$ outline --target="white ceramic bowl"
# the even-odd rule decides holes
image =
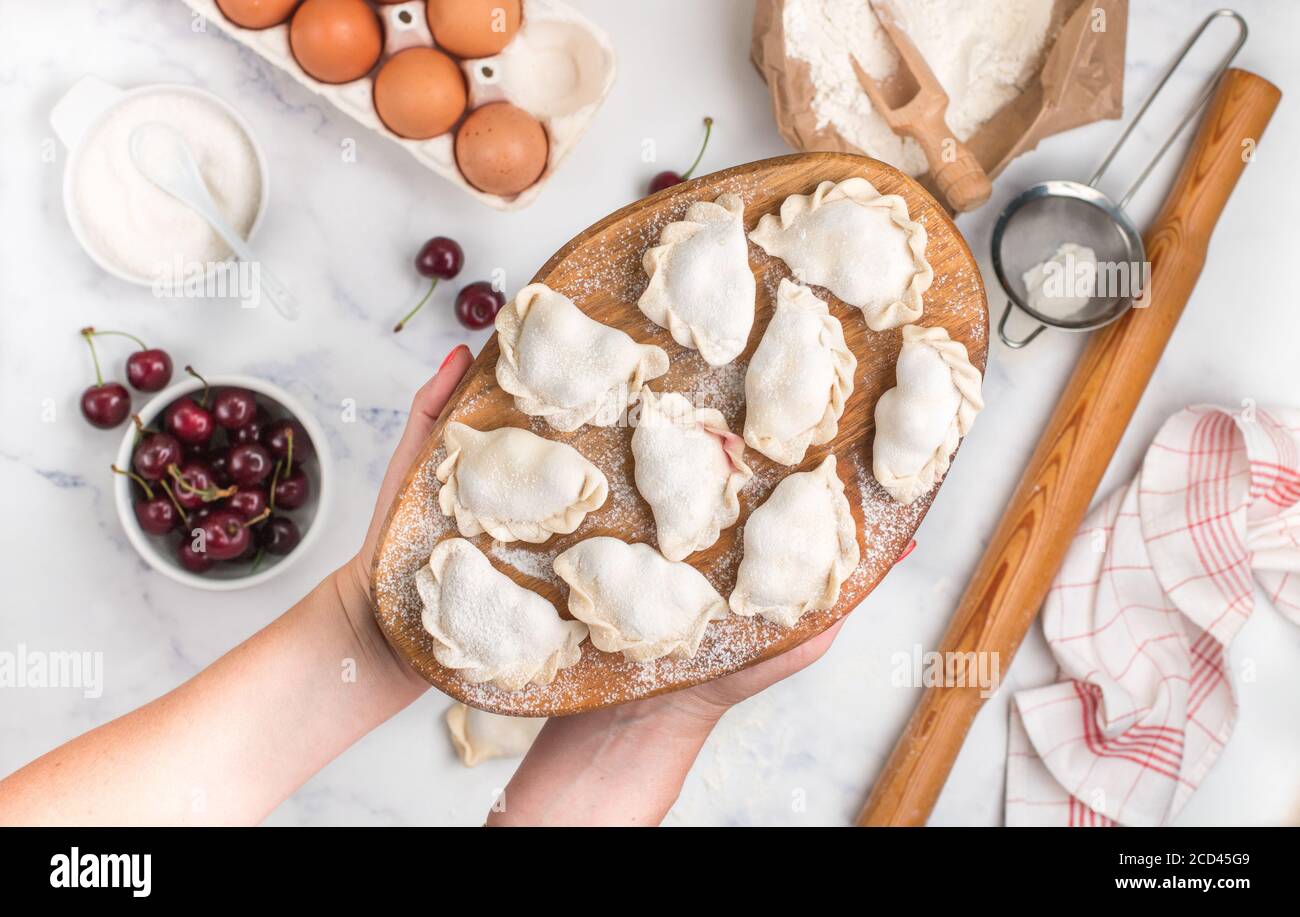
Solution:
[[[105,271],[125,281],[151,287],[155,278],[131,273],[99,251],[86,231],[76,207],[73,185],[85,141],[115,108],[129,99],[159,92],[172,92],[192,95],[203,99],[226,112],[246,135],[257,159],[261,185],[257,211],[246,238],[251,241],[260,226],[266,211],[269,195],[269,173],[264,151],[244,118],[224,100],[206,90],[191,85],[163,83],[143,85],[129,90],[123,90],[93,76],[85,76],[71,87],[56,103],[50,114],[51,124],[56,134],[68,149],[63,179],[63,199],[66,215],[75,238],[91,259]]]
[[[332,463],[323,428],[299,401],[281,388],[264,380],[241,375],[215,375],[207,378],[212,387],[240,387],[252,391],[276,420],[290,415],[302,424],[314,446],[315,458],[303,464],[313,490],[305,507],[287,513],[298,525],[301,535],[300,544],[285,557],[265,555],[257,572],[249,574],[244,564],[218,564],[204,574],[192,573],[181,567],[176,557],[177,533],[161,536],[147,535],[140,527],[134,515],[132,481],[124,475],[115,475],[114,496],[118,515],[128,539],[148,564],[161,573],[180,583],[205,590],[226,591],[246,588],[263,583],[284,572],[313,547],[327,520],[333,478]],[[150,426],[175,399],[202,390],[202,383],[191,377],[160,391],[137,413],[146,426]],[[132,424],[124,436],[116,458],[117,468],[130,469],[136,433]]]

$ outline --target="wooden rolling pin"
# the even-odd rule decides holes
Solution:
[[[1005,673],[1030,625],[1036,618],[1067,549],[1188,300],[1205,261],[1209,239],[1227,201],[1282,95],[1277,87],[1252,73],[1232,68],[1225,73],[1166,201],[1144,240],[1150,265],[1150,304],[1093,333],[940,645],[940,652],[994,652],[1000,654],[1000,671]],[[859,825],[923,825],[929,816],[982,702],[979,688],[927,688],[858,818]]]

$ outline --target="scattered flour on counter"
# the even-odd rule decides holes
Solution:
[[[949,95],[948,125],[964,141],[1003,106],[1022,91],[1039,68],[1052,24],[1053,0],[894,0],[904,27]],[[809,64],[819,129],[831,124],[843,138],[869,154],[916,176],[927,170],[924,157],[915,141],[896,137],[862,91],[848,56],[852,50],[868,75],[886,80],[897,68],[898,58],[867,0],[785,0],[783,19],[787,55]]]

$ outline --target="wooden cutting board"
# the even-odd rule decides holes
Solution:
[[[907,546],[935,494],[904,507],[890,500],[870,471],[874,404],[894,382],[894,367],[901,340],[900,331],[870,332],[860,311],[815,288],[844,326],[846,340],[858,360],[854,387],[834,442],[810,449],[799,468],[786,468],[747,448],[745,457],[756,475],[741,493],[741,517],[711,548],[687,558],[727,598],[732,590],[741,556],[744,521],[787,473],[814,468],[832,450],[858,529],[862,561],[844,584],[834,609],[806,614],[793,629],[734,615],[711,625],[696,656],[689,660],[663,659],[641,665],[597,650],[587,641],[580,662],[561,671],[550,685],[512,692],[470,683],[435,661],[432,640],[424,630],[413,576],[439,541],[459,534],[438,507],[436,468],[443,458],[442,431],[448,421],[457,420],[483,430],[514,425],[569,444],[599,466],[609,480],[609,499],[571,535],[557,536],[540,545],[494,543],[486,534],[472,539],[499,570],[548,599],[567,618],[567,587],[551,571],[553,557],[579,541],[599,534],[656,544],[652,512],[634,487],[630,426],[590,427],[565,435],[522,413],[496,382],[497,339],[490,339],[463,379],[398,495],[378,543],[371,579],[376,619],[391,644],[431,685],[472,706],[503,714],[533,716],[565,715],[635,700],[705,682],[777,655],[813,637],[854,608],[880,581]],[[821,181],[863,176],[885,194],[900,194],[928,233],[927,256],[935,272],[920,324],[944,326],[982,371],[986,361],[988,320],[985,290],[973,255],[942,207],[912,179],[877,160],[840,153],[803,153],[756,162],[695,179],[634,203],[598,222],[561,248],[533,278],[570,297],[591,317],[665,349],[672,360],[669,372],[650,384],[657,391],[681,391],[697,405],[720,409],[734,432],[743,431],[745,370],[771,316],[777,285],[789,272],[783,263],[750,244],[750,262],[758,283],[757,315],[746,352],[729,366],[714,369],[643,316],[635,304],[648,281],[640,262],[665,225],[681,218],[690,203],[730,192],[743,197],[747,232],[791,194],[810,194]]]

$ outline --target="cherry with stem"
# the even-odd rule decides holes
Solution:
[[[148,392],[156,392],[162,390],[170,382],[173,372],[173,366],[170,354],[159,348],[150,348],[138,337],[128,332],[116,330],[99,330],[89,326],[81,332],[90,336],[121,336],[133,341],[140,349],[127,358],[126,369],[129,384],[138,390]]]
[[[713,121],[712,117],[705,117],[703,121],[705,132],[701,147],[693,163],[684,173],[679,174],[672,171],[665,171],[658,174],[651,181],[649,191],[652,194],[688,180],[699,165],[710,140]]]
[[[392,328],[395,333],[402,331],[407,322],[419,312],[429,299],[440,280],[450,280],[459,274],[464,262],[463,250],[459,244],[450,238],[438,236],[428,240],[421,248],[415,259],[416,270],[423,276],[431,279],[431,283],[423,298]]]
[[[96,378],[95,384],[85,389],[80,397],[80,408],[83,415],[90,424],[101,429],[110,429],[119,425],[130,415],[131,407],[130,393],[121,383],[104,381],[96,349],[93,341],[94,329],[86,326],[80,333],[90,349]]]

